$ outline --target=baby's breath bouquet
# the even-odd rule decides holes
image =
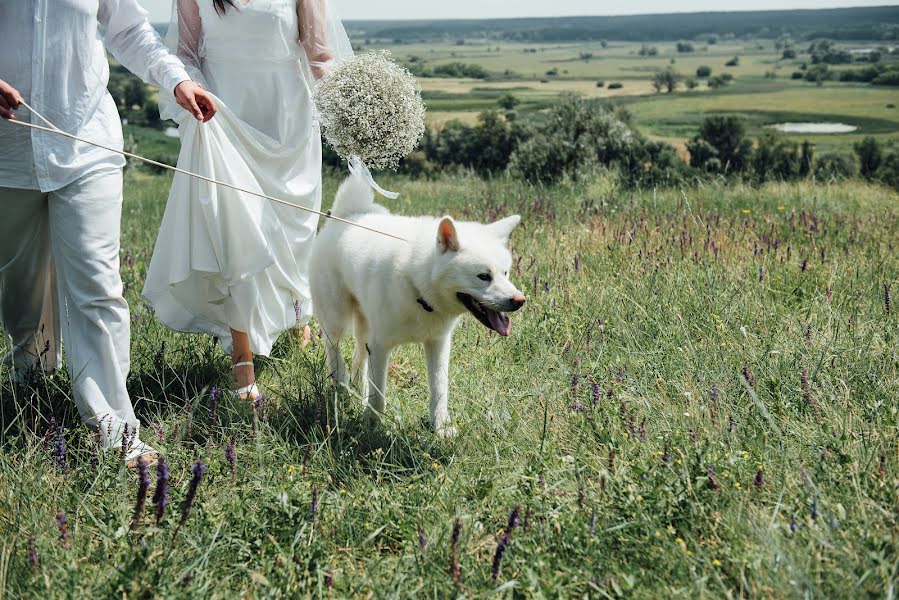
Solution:
[[[325,139],[338,154],[352,163],[359,159],[368,167],[373,169],[396,168],[400,160],[414,150],[422,138],[425,128],[425,109],[419,84],[410,72],[393,61],[388,51],[369,51],[355,56],[340,63],[319,82],[314,95],[314,102]]]

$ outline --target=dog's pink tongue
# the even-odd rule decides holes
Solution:
[[[487,316],[493,330],[494,330],[502,336],[507,336],[510,334],[511,326],[511,322],[508,316],[497,311],[489,310]]]

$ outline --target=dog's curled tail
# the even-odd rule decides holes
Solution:
[[[374,191],[361,177],[351,174],[341,185],[336,195],[334,204],[331,211],[332,215],[342,218],[346,218],[354,215],[378,212],[379,207],[374,204]]]

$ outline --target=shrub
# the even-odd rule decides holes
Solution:
[[[894,151],[885,156],[877,173],[877,179],[899,191],[899,151]]]
[[[800,80],[804,79],[805,75],[802,71],[796,71],[792,73],[791,78],[791,79],[796,80]]]
[[[449,63],[450,64],[439,65],[433,68],[433,74],[438,77],[457,78],[462,78],[485,79],[489,77],[489,74],[483,66],[475,64],[467,64],[459,62]]]
[[[701,125],[699,132],[688,145],[691,156],[691,165],[696,168],[708,171],[722,169],[727,172],[742,172],[748,167],[752,154],[752,145],[750,140],[746,138],[745,124],[739,118],[732,116],[712,116],[705,119]],[[713,158],[719,161],[719,167],[713,168],[713,164],[708,161]]]
[[[705,65],[701,65],[703,66],[698,67],[696,71],[696,76],[699,78],[707,78],[711,76],[712,70],[709,66]]]
[[[796,51],[791,48],[787,48],[783,50],[782,59],[787,60],[791,60],[796,59],[797,55]]]
[[[625,122],[600,103],[574,96],[566,96],[548,112],[545,120],[530,131],[527,140],[517,147],[511,158],[510,169],[512,173],[532,183],[555,183],[567,177],[576,179],[585,170],[598,165],[610,166],[629,162],[635,149],[642,145],[642,141]]]
[[[752,163],[755,179],[761,182],[769,180],[787,181],[798,178],[801,174],[802,168],[802,156],[796,143],[788,141],[775,131],[766,131],[758,140],[757,147],[752,158]]]
[[[688,42],[679,42],[676,46],[677,52],[682,53],[691,53],[695,51],[693,44]]]
[[[858,158],[860,174],[866,179],[870,180],[875,177],[881,165],[883,158],[883,148],[880,142],[874,137],[869,136],[854,145],[854,151]]]
[[[505,93],[497,100],[497,104],[502,108],[508,111],[514,110],[516,106],[520,105],[520,100],[516,97],[509,93]]]
[[[738,56],[735,56],[735,57],[725,63],[725,66],[730,67],[735,67],[739,65],[740,60]]]
[[[839,153],[827,153],[820,156],[815,160],[814,167],[815,178],[823,181],[840,180],[855,177],[858,173],[858,165],[854,156],[849,154]]]
[[[596,82],[596,87],[601,88],[605,87],[605,81],[601,80],[600,80]]]
[[[615,89],[621,89],[623,88],[623,84],[619,82],[613,82],[608,84],[608,89],[612,90]]]

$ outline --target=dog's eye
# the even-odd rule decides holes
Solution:
[[[491,274],[487,273],[482,273],[477,276],[479,279],[483,281],[488,282],[492,281],[492,277]]]

